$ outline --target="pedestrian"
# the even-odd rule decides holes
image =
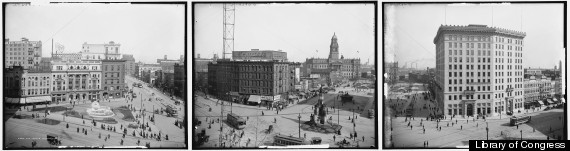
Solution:
[[[410,126],[412,131],[413,128],[413,125]]]
[[[462,129],[462,124],[461,126],[461,131]]]
[[[425,135],[425,129],[424,127],[423,132]]]
[[[334,134],[333,137],[333,141],[336,141],[336,138]]]

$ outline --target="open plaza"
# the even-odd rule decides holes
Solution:
[[[131,93],[126,93],[125,97],[106,99],[95,101],[77,101],[72,104],[68,101],[64,102],[48,104],[24,106],[17,108],[4,108],[5,131],[3,140],[7,148],[50,148],[59,146],[84,148],[99,147],[117,147],[186,148],[186,129],[183,125],[185,109],[183,103],[177,105],[174,100],[154,88],[145,86],[140,87],[133,87]],[[126,81],[129,86],[133,84],[143,82],[127,76]],[[166,112],[168,106],[179,114],[173,116]]]

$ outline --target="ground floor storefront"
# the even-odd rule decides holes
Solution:
[[[67,101],[70,102],[74,102],[78,101],[79,102],[94,101],[98,100],[102,98],[101,93],[100,91],[84,91],[82,92],[77,92],[57,93],[53,93],[51,96],[52,103],[56,103],[57,104],[62,103]]]

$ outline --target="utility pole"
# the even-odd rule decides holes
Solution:
[[[224,109],[223,105],[224,106],[223,102],[224,101],[220,102],[221,112],[221,120],[219,120],[220,126],[220,134],[219,139],[220,147],[222,147],[222,139],[223,133],[222,135],[223,131],[223,123],[222,125],[223,121],[223,115]]]

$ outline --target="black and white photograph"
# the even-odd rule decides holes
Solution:
[[[288,148],[378,148],[378,106],[376,57],[377,27],[377,2],[360,2],[330,3],[318,2],[312,3],[266,2],[246,3],[204,3],[192,3],[192,39],[193,75],[192,136],[193,149]]]
[[[504,3],[500,2],[470,3],[394,3],[383,3],[383,65],[384,80],[387,86],[383,108],[383,149],[436,148],[469,148],[469,140],[567,140],[565,99],[566,84],[565,15],[566,4],[562,2],[540,3]]]
[[[26,149],[88,148],[92,149],[107,148],[188,149],[187,109],[186,38],[186,2],[156,3],[41,3],[5,3],[3,5],[3,27],[4,31],[3,62],[3,150]]]

